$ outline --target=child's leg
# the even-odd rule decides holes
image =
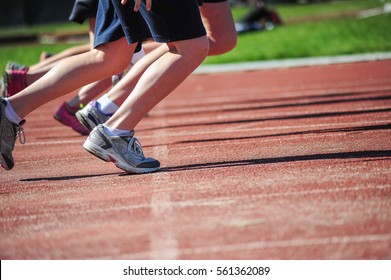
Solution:
[[[237,36],[231,11],[228,1],[220,1],[222,2],[210,3],[204,3],[200,8],[203,23],[206,29],[209,42],[209,51],[208,55],[216,55],[225,53],[233,49],[237,42]],[[162,44],[153,42],[144,45],[147,54],[145,58],[132,69],[132,74],[126,76],[118,83],[122,83],[118,86],[117,85],[106,94],[118,107],[124,102],[128,95],[132,91],[143,71],[145,71],[145,67],[147,67],[156,60],[157,52],[153,51]],[[155,56],[151,56],[150,52],[154,52]],[[161,51],[165,49],[160,48]]]
[[[81,54],[87,52],[92,49],[93,49],[94,35],[95,25],[96,20],[95,17],[88,19],[89,25],[89,34],[90,42],[87,44],[79,46],[71,47],[40,62],[29,67],[29,71],[37,71],[41,69],[42,68],[48,69],[48,65],[51,68],[58,62],[65,58],[75,55]]]
[[[101,95],[102,93],[106,91],[111,87],[112,83],[111,77],[106,79],[95,82],[85,86],[78,90],[74,97],[69,101],[67,102],[69,106],[78,110],[85,106],[86,105],[97,96]]]
[[[85,53],[93,49],[94,36],[95,22],[95,18],[89,18],[89,31],[90,43],[84,45],[72,47],[65,50],[47,59],[29,67],[26,76],[26,85],[30,85],[36,81],[44,75],[64,59],[72,56],[80,54]]]
[[[181,83],[198,67],[208,54],[208,40],[206,36],[193,39],[180,41],[168,44],[170,50],[164,54],[150,65],[142,75],[133,91],[115,114],[106,123],[107,126],[114,128],[125,130],[133,130],[139,122],[150,110],[170,93]]]
[[[136,86],[131,94],[113,116],[103,125],[96,126],[87,139],[83,146],[86,150],[105,161],[109,161],[114,162],[116,166],[128,172],[137,173],[153,172],[159,169],[160,165],[159,161],[153,158],[146,158],[143,153],[141,145],[138,140],[134,136],[134,128],[146,113],[176,88],[187,76],[191,74],[207,55],[208,51],[208,41],[206,35],[198,38],[174,42],[168,44],[169,50],[152,63],[143,73]]]
[[[39,80],[18,94],[8,98],[15,112],[22,118],[39,107],[48,102],[92,82],[110,77],[112,75],[121,72],[128,66],[135,48],[137,44],[129,45],[124,37],[120,40],[102,45],[97,48],[86,53],[68,58],[61,63],[57,65]]]
[[[140,77],[150,65],[170,50],[166,44],[155,44],[159,47],[145,56],[133,66],[117,84],[95,102],[91,102],[84,108],[78,111],[75,115],[81,124],[90,131],[98,125],[104,123],[115,113],[135,87]]]
[[[213,3],[207,3],[205,0],[203,4],[200,8],[201,15],[203,23],[207,32],[208,37],[210,46],[208,55],[217,55],[225,53],[233,49],[237,42],[237,31],[236,33],[234,22],[231,11],[228,1],[217,2]]]
[[[159,47],[154,50],[148,54],[137,63],[131,69],[113,88],[109,90],[106,94],[113,102],[119,106],[123,103],[131,92],[132,92],[138,81],[138,80],[148,67],[163,55],[169,51],[169,49],[166,44],[159,44]]]
[[[47,66],[52,66],[54,65],[61,60],[70,56],[76,55],[87,52],[91,49],[90,44],[87,44],[83,45],[71,47],[52,56],[36,64],[32,65],[29,67],[29,71],[37,71],[45,67],[47,70]]]

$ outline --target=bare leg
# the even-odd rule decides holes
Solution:
[[[228,1],[213,3],[204,3],[200,8],[203,23],[207,32],[208,37],[210,46],[208,55],[216,55],[225,53],[233,49],[237,42],[237,36],[231,10]]]
[[[82,87],[81,89],[77,91],[75,96],[68,102],[67,102],[70,107],[75,108],[80,108],[81,104],[85,105],[95,98],[100,95],[104,92],[109,89],[112,84],[111,77]],[[89,32],[90,42],[89,47],[93,50],[95,29],[96,18],[89,18]]]
[[[29,71],[36,71],[40,69],[41,68],[43,68],[47,69],[49,65],[51,69],[55,64],[65,58],[75,55],[81,54],[90,50],[93,49],[94,36],[94,32],[96,19],[94,18],[90,18],[89,21],[89,36],[90,42],[86,44],[69,48],[42,61],[29,67]]]
[[[53,68],[58,62],[55,62],[55,63],[40,67],[32,70],[29,68],[27,73],[26,74],[26,83],[27,85],[31,85],[32,84],[43,76]]]
[[[138,80],[147,68],[159,58],[163,55],[169,51],[169,49],[166,44],[156,44],[155,47],[158,47],[140,60],[137,64],[135,64],[129,72],[111,89],[107,92],[107,96],[116,104],[119,106],[125,101],[129,93],[132,92],[138,81]]]
[[[45,74],[58,63],[63,59],[72,56],[84,53],[90,51],[93,47],[94,37],[94,33],[96,18],[89,18],[89,34],[90,42],[84,45],[77,46],[69,48],[42,61],[29,67],[26,78],[27,86],[33,83],[40,78]]]
[[[58,61],[70,56],[77,55],[86,52],[90,50],[90,45],[88,44],[84,44],[86,45],[77,46],[69,48],[44,60],[40,62],[29,67],[29,70],[35,71],[43,67],[45,67],[49,65],[53,65],[53,63],[58,62]]]
[[[223,2],[213,3],[205,3],[200,8],[203,23],[206,29],[209,42],[209,51],[208,55],[216,55],[225,53],[231,50],[236,46],[237,40],[237,36],[231,10],[228,1]],[[132,75],[127,77],[123,84],[118,87],[115,87],[107,93],[109,98],[116,104],[119,106],[124,102],[127,97],[128,93],[132,91],[134,87],[137,83],[137,79],[140,77],[141,73],[135,73],[138,71],[142,72],[152,63],[156,60],[156,57],[150,57],[148,61],[147,59],[150,55],[149,53],[160,46],[161,44],[153,42],[149,42],[143,45],[146,53],[147,53],[146,57],[137,64],[136,63],[137,68],[132,71]],[[124,86],[125,82],[127,84],[126,89]]]
[[[180,84],[198,67],[208,54],[208,41],[206,35],[195,39],[180,41],[168,44],[169,50],[151,64],[142,75],[137,84],[132,92],[120,108],[106,123],[108,127],[125,130],[132,130],[144,116],[148,112],[157,104],[176,88]],[[130,75],[134,69],[131,69],[129,73]]]
[[[92,83],[81,88],[77,93],[71,100],[67,102],[70,107],[75,108],[79,108],[80,110],[80,104],[85,105],[87,104],[97,96],[109,89],[112,84],[111,78],[107,78],[109,79],[103,79],[103,80]]]
[[[210,3],[203,3],[203,5],[199,7],[203,23],[206,30],[209,42],[209,56],[222,54],[227,52],[231,50],[236,46],[237,40],[237,34],[230,6],[228,1],[222,1],[224,2]],[[158,47],[159,43],[149,42],[143,45],[146,53],[148,53],[154,49]]]
[[[22,118],[39,107],[48,102],[94,81],[104,79],[122,71],[126,68],[130,61],[135,48],[136,44],[129,45],[124,37],[120,40],[100,46],[98,48],[82,54],[64,59],[61,63],[57,65],[39,80],[16,95],[9,98],[10,103],[17,114]]]

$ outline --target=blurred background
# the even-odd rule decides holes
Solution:
[[[61,1],[45,0],[0,0],[0,26],[28,25],[29,26],[44,23],[49,23],[53,22],[66,21],[73,6],[73,0],[65,0]],[[270,0],[264,1],[270,4],[283,3],[299,3],[303,4],[305,3],[326,1],[328,0]],[[246,6],[254,4],[255,0],[229,0],[230,4],[235,7],[242,6]]]
[[[230,0],[231,5],[239,36],[238,45],[232,52],[223,55],[207,58],[204,64],[210,64],[306,57],[343,55],[348,54],[383,52],[391,52],[391,0],[268,0],[264,1],[254,0]],[[88,41],[87,32],[88,28],[87,24],[79,25],[68,20],[74,0],[66,0],[56,1],[50,0],[0,0],[0,67],[4,68],[7,62],[11,60],[28,66],[37,62],[42,52],[55,53],[74,45],[83,44]]]

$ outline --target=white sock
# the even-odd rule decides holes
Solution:
[[[97,104],[98,110],[102,113],[106,115],[111,115],[115,113],[119,108],[108,96],[109,95],[105,94],[97,100]]]
[[[145,56],[145,52],[142,46],[141,49],[141,50],[133,54],[132,61],[131,59],[131,64],[133,65],[143,57]]]
[[[6,99],[7,105],[5,109],[5,115],[7,119],[13,123],[18,125],[22,122],[22,118],[18,115],[16,113],[12,107],[10,103],[7,98],[4,98],[5,101]]]
[[[111,136],[118,136],[125,135],[129,134],[129,131],[128,130],[114,129],[109,127],[105,125],[103,125],[105,132]]]

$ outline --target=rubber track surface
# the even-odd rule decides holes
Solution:
[[[52,116],[64,99],[53,101],[28,116],[25,130],[27,141],[26,145],[16,144],[14,155],[16,163],[14,170],[0,172],[0,259],[391,259],[391,60],[384,61],[206,75],[193,75],[144,119],[136,129],[136,134],[143,144],[145,154],[160,159],[162,170],[154,174],[127,175],[112,164],[96,159],[81,147],[85,139],[54,120]]]

